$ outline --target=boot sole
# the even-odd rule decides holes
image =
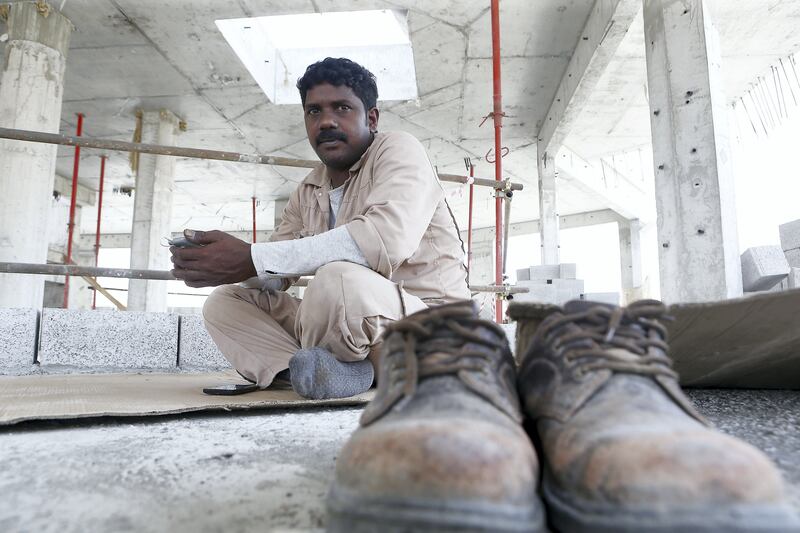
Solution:
[[[555,489],[546,471],[542,486],[549,521],[559,531],[574,533],[663,533],[671,532],[694,533],[796,533],[800,530],[800,522],[788,506],[768,505],[753,505],[690,507],[662,507],[629,509],[579,501]]]
[[[464,500],[433,501],[420,499],[398,499],[370,498],[343,488],[334,483],[328,496],[328,526],[326,530],[330,533],[364,533],[378,531],[383,533],[459,531],[528,532],[535,533],[546,532],[543,504],[536,498],[527,506],[502,505]]]

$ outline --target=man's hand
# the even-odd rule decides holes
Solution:
[[[177,278],[184,281],[188,287],[198,287],[215,286],[240,282],[258,275],[251,259],[250,244],[221,231],[195,231],[186,229],[183,233],[187,240],[203,246],[196,248],[183,248],[174,246],[170,247],[171,259],[175,267],[171,272]]]

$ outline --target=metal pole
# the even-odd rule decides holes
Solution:
[[[34,142],[108,150],[207,159],[303,168],[314,168],[320,165],[320,161],[306,160],[277,156],[272,156],[180,147],[121,141],[96,139],[87,139],[74,136],[70,136],[25,130],[20,130],[8,128],[0,128],[0,138],[30,142]],[[470,183],[470,177],[451,174],[439,174],[440,181],[466,184]],[[474,178],[474,185],[497,188],[506,186],[502,181],[480,178]],[[523,190],[523,184],[511,183],[512,190]]]
[[[510,216],[512,193],[510,191],[506,192],[504,201],[505,205],[505,209],[503,219],[503,253],[502,270],[505,274],[507,270],[507,265],[508,245],[510,222]]]
[[[0,273],[26,274],[33,275],[61,275],[84,276],[95,278],[102,277],[155,280],[173,280],[177,279],[168,271],[106,268],[76,265],[42,264],[0,262]],[[473,285],[468,288],[474,292],[494,292],[511,294],[528,292],[528,288],[520,287],[499,286],[489,285]],[[301,278],[293,285],[301,287],[307,286],[309,279]]]
[[[502,111],[501,74],[500,30],[499,9],[499,0],[491,0],[491,9],[492,50],[493,78],[493,117],[495,137],[495,181],[502,183],[502,149],[501,145]],[[500,194],[502,186],[498,186],[496,190],[496,199],[495,203],[496,219],[495,273],[495,285],[499,286],[503,283],[502,244],[501,226],[502,220],[501,199]],[[503,313],[503,299],[499,297],[496,300],[496,322],[501,324]]]
[[[71,196],[69,213],[68,234],[66,262],[72,264],[72,250],[75,221],[75,214],[77,198],[78,180],[80,156],[80,146],[75,145]],[[69,295],[69,275],[65,278],[63,302],[63,307],[68,309]],[[77,113],[77,120],[76,137],[82,136],[83,114]]]
[[[473,211],[473,201],[474,185],[470,182],[469,189],[469,196],[468,219],[468,236],[467,267],[468,273],[471,272],[472,246]],[[474,176],[474,166],[470,162],[469,169],[470,177]]]
[[[95,267],[97,267],[99,262],[99,257],[101,229],[101,222],[102,204],[104,189],[105,162],[107,156],[103,155],[102,154],[101,159],[98,198],[98,203],[95,246]],[[96,301],[97,291],[94,291],[93,298],[92,309],[96,309]]]
[[[252,242],[256,243],[257,238],[256,219],[256,198],[254,195],[252,198],[252,226],[253,231]]]

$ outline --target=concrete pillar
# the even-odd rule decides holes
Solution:
[[[0,75],[0,127],[58,133],[60,123],[66,56],[72,25],[64,16],[52,9],[46,17],[39,13],[33,1],[10,4],[4,71]],[[6,140],[0,140],[0,262],[46,263],[48,246],[46,236],[54,181],[57,146]],[[39,276],[0,274],[0,307],[22,307],[41,309],[43,302],[44,278]]]
[[[643,294],[642,285],[642,258],[640,236],[641,223],[635,219],[627,222],[618,224],[621,273],[621,285],[624,303],[628,304],[641,299]]]
[[[171,221],[173,186],[176,158],[162,155],[140,154],[135,190],[133,224],[131,240],[131,269],[144,269],[167,270],[171,269],[170,255],[167,247],[163,246],[164,238],[171,237]],[[134,311],[165,312],[167,308],[167,282],[159,280],[130,280],[127,310]],[[174,145],[179,128],[179,119],[171,112],[166,110],[144,111],[142,119],[142,143],[152,143],[164,145]]]
[[[556,178],[556,170],[554,158],[551,153],[545,153],[538,156],[538,179],[540,224],[542,264],[547,265],[559,264],[559,223],[557,211]]]
[[[742,295],[742,282],[737,239],[737,229],[726,102],[722,93],[719,49],[716,33],[710,22],[707,8],[701,0],[668,1],[664,0],[644,0],[644,23],[658,221],[660,272],[662,299],[670,303],[720,300]]]

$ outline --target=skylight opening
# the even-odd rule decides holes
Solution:
[[[271,102],[278,104],[300,104],[300,96],[294,84],[309,65],[326,57],[346,57],[366,67],[376,76],[380,101],[417,99],[417,88],[412,49],[407,27],[407,12],[398,10],[373,10],[367,11],[320,13],[216,20],[216,24],[227,41]]]

